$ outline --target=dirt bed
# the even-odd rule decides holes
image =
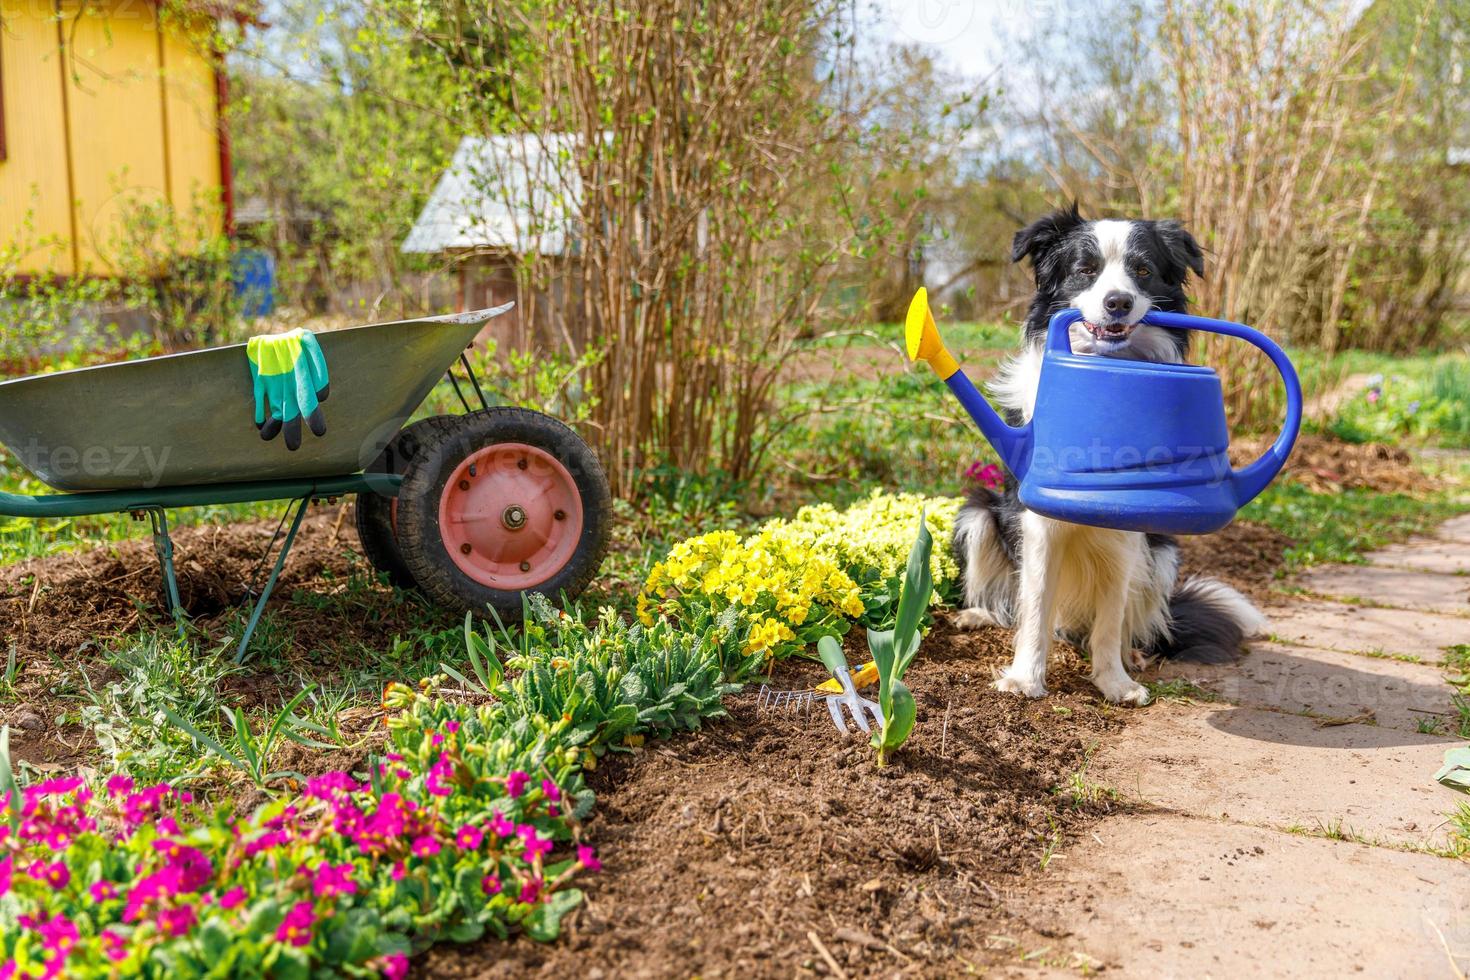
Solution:
[[[586,830],[605,855],[606,870],[588,885],[588,904],[570,918],[564,942],[545,947],[526,941],[437,948],[422,963],[423,976],[573,975],[586,977],[761,976],[832,974],[818,945],[849,975],[949,975],[1012,956],[1006,937],[1031,933],[1025,922],[1012,919],[1009,897],[1051,849],[1109,809],[1109,801],[1083,793],[1088,750],[1121,724],[1121,711],[1099,704],[1076,654],[1067,648],[1050,677],[1054,697],[1034,702],[998,695],[987,683],[1009,655],[1009,635],[1000,629],[958,634],[945,621],[930,635],[910,676],[920,712],[914,736],[886,769],[878,771],[866,743],[838,735],[823,710],[808,717],[756,711],[754,690],[731,701],[731,719],[630,757],[615,757],[594,775],[600,803]],[[821,679],[819,666],[789,663],[780,668],[773,684],[797,689]]]

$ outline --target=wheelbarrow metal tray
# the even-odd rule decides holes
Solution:
[[[328,431],[319,439],[305,432],[300,450],[288,452],[281,438],[263,442],[253,422],[253,388],[244,344],[29,377],[0,383],[0,440],[36,477],[63,492],[128,490],[244,482],[296,480],[347,475],[361,471],[377,457],[490,318],[505,308],[453,316],[410,320],[323,332],[317,335],[331,374],[331,394],[323,405]]]

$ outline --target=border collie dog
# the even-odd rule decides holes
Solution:
[[[973,491],[956,520],[953,546],[962,567],[964,607],[956,619],[961,629],[992,625],[1016,629],[1014,660],[994,684],[998,690],[1036,697],[1044,695],[1048,655],[1054,632],[1083,645],[1091,655],[1091,680],[1109,702],[1142,705],[1148,702],[1148,690],[1129,676],[1124,660],[1139,670],[1154,656],[1218,663],[1235,659],[1243,639],[1263,633],[1268,623],[1243,595],[1216,580],[1197,577],[1178,582],[1178,548],[1172,537],[1073,525],[1028,512],[1019,502],[1015,482],[1008,476],[1002,493],[983,488]],[[1191,234],[1175,221],[1083,220],[1075,204],[1024,227],[1013,239],[1012,261],[1032,260],[1037,290],[1025,321],[1023,349],[1005,364],[990,390],[1014,425],[1029,419],[1035,405],[1044,339],[1051,314],[1070,307],[1081,309],[1084,319],[1070,329],[1075,353],[1161,362],[1182,362],[1189,346],[1187,333],[1138,323],[1149,310],[1188,312],[1184,286],[1188,272],[1204,275],[1203,253]]]

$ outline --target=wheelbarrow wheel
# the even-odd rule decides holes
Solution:
[[[356,498],[355,517],[357,533],[364,555],[375,569],[386,574],[389,582],[396,587],[406,589],[416,588],[416,582],[404,561],[397,539],[396,523],[398,499],[377,493],[361,493]],[[402,429],[366,471],[370,473],[404,474],[409,464],[418,454],[430,436],[453,430],[459,419],[453,416],[434,416],[417,421]]]
[[[555,601],[577,597],[597,573],[608,548],[612,504],[606,475],[592,450],[566,424],[543,414],[519,408],[491,408],[458,418],[452,430],[434,434],[407,466],[398,504],[398,541],[406,565],[424,595],[439,604],[487,616],[490,607],[507,622],[521,618],[523,593],[540,593]]]

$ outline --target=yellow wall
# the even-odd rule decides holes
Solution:
[[[130,206],[167,201],[189,222],[197,203],[211,206],[211,231],[218,228],[217,202],[221,182],[213,65],[209,56],[170,24],[161,30],[155,5],[134,0],[105,1],[51,0],[62,17],[47,17],[43,0],[0,0],[0,76],[3,80],[7,156],[0,169],[0,256],[7,245],[20,244],[26,251],[17,268],[0,270],[4,273],[108,274],[122,244],[120,217]],[[28,212],[34,215],[29,229],[15,232]],[[33,247],[59,240],[62,247]]]

